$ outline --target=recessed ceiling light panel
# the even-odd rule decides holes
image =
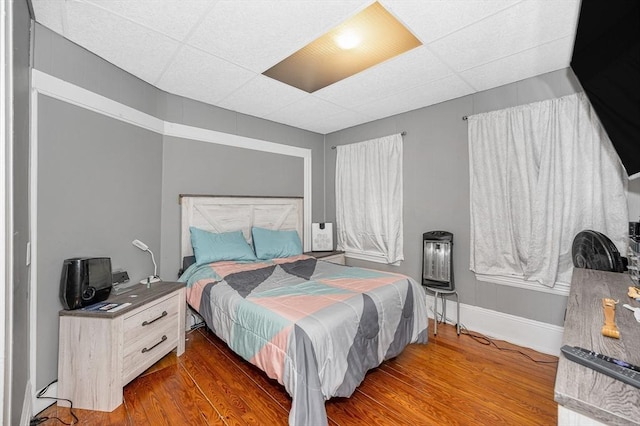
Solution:
[[[305,91],[311,93],[387,60],[421,45],[420,41],[379,3],[376,2],[269,69],[262,74]]]
[[[349,50],[354,48],[358,46],[361,42],[362,38],[358,32],[353,29],[347,29],[339,33],[335,36],[334,41],[341,49],[345,50]]]

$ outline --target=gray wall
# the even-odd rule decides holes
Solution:
[[[470,235],[469,179],[467,123],[461,119],[463,116],[520,105],[571,94],[581,90],[571,70],[561,70],[439,104],[336,132],[326,136],[326,167],[327,209],[332,215],[328,220],[335,221],[335,150],[330,150],[331,146],[361,141],[403,131],[408,132],[404,138],[404,241],[405,261],[397,267],[349,259],[347,264],[385,269],[404,273],[419,280],[421,275],[422,233],[433,230],[446,230],[454,233],[454,269],[455,283],[463,303],[561,326],[563,322],[566,297],[477,281],[469,269]]]
[[[202,142],[166,137],[164,143],[163,183],[162,250],[162,263],[161,276],[165,279],[175,279],[181,266],[180,255],[180,206],[178,202],[180,194],[287,196],[303,196],[303,159]]]
[[[19,424],[26,385],[29,378],[29,269],[26,265],[26,249],[29,236],[29,101],[30,84],[29,79],[31,18],[27,0],[12,1],[13,49],[13,61],[12,65],[13,79],[13,117],[12,121],[13,137],[8,139],[12,145],[13,153],[13,209],[12,213],[13,217],[13,260],[12,295],[13,301],[12,340],[5,343],[11,352],[10,356],[12,364],[11,372],[5,371],[6,377],[10,378],[11,406],[4,409],[11,410],[11,424]]]
[[[292,157],[170,137],[164,137],[162,229],[161,277],[174,278],[181,265],[179,231],[180,209],[177,197],[182,193],[191,193],[215,195],[303,196],[303,160],[298,157]],[[216,107],[178,96],[167,94],[160,115],[163,120],[245,137],[310,149],[312,154],[312,221],[322,221],[324,212],[323,193],[324,165],[324,148],[322,135]]]
[[[57,312],[62,308],[59,299],[61,265],[64,259],[82,256],[111,256],[113,267],[128,270],[131,278],[139,280],[153,272],[150,256],[130,244],[136,238],[143,240],[153,251],[160,252],[160,236],[162,152],[162,137],[152,132],[40,95],[38,103],[38,195],[37,218],[38,282],[37,297],[38,315],[37,372],[36,389],[40,389],[57,377],[58,334]]]
[[[38,122],[38,279],[37,286],[38,300],[37,335],[38,343],[36,389],[40,389],[57,376],[58,312],[62,307],[58,299],[61,264],[66,257],[104,255],[111,257],[114,268],[127,269],[132,280],[139,280],[151,273],[152,264],[148,255],[132,246],[131,241],[137,238],[149,245],[154,253],[162,278],[175,279],[179,266],[179,216],[178,193],[199,193],[229,195],[303,195],[303,159],[163,136],[41,95],[39,99]],[[312,149],[312,178],[313,220],[321,220],[324,207],[322,203],[324,148],[322,135],[233,112],[162,92],[41,26],[36,24],[34,68],[165,120],[227,133]]]

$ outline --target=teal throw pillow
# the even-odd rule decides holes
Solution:
[[[194,227],[190,227],[191,241],[197,265],[200,265],[225,260],[231,260],[252,261],[257,259],[250,246],[244,238],[242,231],[238,231],[221,233],[213,233]]]
[[[252,235],[253,243],[256,255],[259,259],[267,259],[288,257],[302,254],[302,245],[299,237],[297,231],[293,230],[287,231],[281,231],[252,227]]]

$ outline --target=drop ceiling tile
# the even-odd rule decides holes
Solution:
[[[349,108],[369,103],[377,99],[384,98],[402,90],[422,85],[427,82],[440,79],[451,74],[451,70],[427,49],[421,46],[406,53],[318,91],[314,95],[326,100]]]
[[[317,119],[306,123],[307,129],[313,129],[313,131],[323,134],[327,134],[337,130],[339,130],[351,127],[368,122],[373,121],[375,118],[353,111],[347,111],[336,115],[330,115],[323,119]]]
[[[282,83],[262,75],[257,75],[256,77],[222,100],[218,105],[234,111],[238,111],[258,117],[263,117],[282,108],[308,95],[305,92]]]
[[[579,9],[579,0],[527,0],[428,45],[441,59],[453,67],[454,71],[461,71],[487,63],[575,33]]]
[[[367,5],[369,1],[356,0],[344,1],[298,1],[294,0],[248,1],[243,2],[223,0],[217,3],[193,34],[188,43],[193,46],[247,68],[257,73],[261,73],[356,12],[362,6]]]
[[[84,0],[120,16],[151,28],[168,36],[181,41],[188,35],[192,28],[206,11],[214,5],[216,1],[208,0]]]
[[[65,2],[45,0],[32,0],[35,17],[37,22],[59,34],[64,34],[64,30],[63,23],[65,11],[64,8]]]
[[[477,91],[481,91],[507,84],[545,73],[568,67],[573,49],[574,37],[570,36],[561,39],[487,64],[464,71],[460,75],[474,87]]]
[[[159,80],[157,86],[168,92],[216,105],[221,100],[236,90],[256,76],[256,74],[216,57],[188,46],[184,46]]]
[[[331,116],[349,113],[349,110],[307,94],[304,98],[292,103],[281,109],[264,117],[267,119],[291,125],[300,125],[299,127],[304,128],[305,123],[316,121],[321,121]]]
[[[403,21],[423,43],[429,43],[502,10],[518,3],[522,0],[485,0],[481,1],[475,0],[384,0],[384,4],[393,13],[400,17]]]
[[[179,46],[177,42],[165,36],[108,12],[90,4],[71,1],[65,2],[67,11],[67,19],[65,34],[67,38],[117,66],[148,82],[153,84],[171,57]]]
[[[377,100],[369,104],[360,106],[357,109],[360,113],[374,117],[377,119],[417,109],[467,95],[475,92],[472,88],[460,78],[452,75],[436,81],[400,92],[394,94],[386,98]]]

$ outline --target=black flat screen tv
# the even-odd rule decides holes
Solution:
[[[619,156],[630,178],[640,178],[640,0],[582,0],[571,66],[584,90]]]

